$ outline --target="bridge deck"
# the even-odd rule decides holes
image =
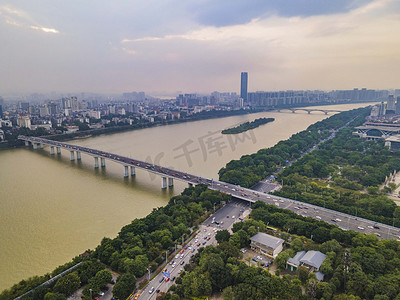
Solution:
[[[268,204],[272,204],[278,207],[291,210],[301,215],[316,218],[318,215],[321,220],[338,225],[343,225],[339,227],[348,231],[349,229],[365,233],[373,233],[378,234],[383,238],[394,238],[400,240],[400,230],[396,227],[391,226],[373,221],[355,217],[350,215],[321,207],[298,201],[256,191],[236,185],[216,180],[211,181],[207,178],[176,170],[162,166],[148,163],[140,160],[90,148],[36,137],[19,136],[18,139],[35,143],[44,144],[56,147],[60,147],[72,151],[79,151],[94,157],[99,157],[114,161],[123,165],[142,169],[159,175],[165,177],[172,178],[195,185],[200,184],[206,184],[210,189],[219,191],[240,199],[254,203],[259,200]],[[372,229],[375,224],[379,224],[379,229]]]

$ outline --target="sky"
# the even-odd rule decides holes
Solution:
[[[134,91],[142,91],[155,96],[174,96],[178,93],[209,93],[213,91],[240,92],[240,72],[247,71],[249,75],[249,92],[260,91],[314,89],[324,90],[362,88],[384,89],[400,88],[400,0],[338,0],[332,1],[310,0],[90,0],[2,0],[0,4],[0,94],[12,93],[83,92],[106,93],[120,93]]]

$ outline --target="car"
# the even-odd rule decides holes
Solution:
[[[153,287],[149,290],[149,294],[152,294],[154,292],[155,288]]]
[[[189,257],[192,258],[196,255],[193,254]]]
[[[321,217],[320,216],[316,216],[316,220],[317,219],[321,220]]]
[[[360,226],[356,227],[360,230],[364,230],[364,228]]]
[[[204,239],[207,239],[207,236],[204,236]]]
[[[377,235],[378,237],[382,236],[378,233],[375,233],[375,235]]]
[[[179,259],[179,252],[175,257],[175,259]]]
[[[236,216],[232,216],[232,219],[236,218],[234,217]]]
[[[177,278],[175,276],[171,278],[171,281],[173,281]]]
[[[262,260],[262,257],[260,256],[255,257],[259,260]]]
[[[253,258],[251,259],[255,262],[258,262],[257,258]]]
[[[174,260],[170,262],[170,265],[172,265],[176,262]]]
[[[195,246],[199,247],[200,245],[200,243],[199,243]]]
[[[159,281],[160,283],[164,281],[164,277],[162,277]]]
[[[99,294],[100,296],[104,296],[105,293],[102,291],[100,291]]]
[[[184,265],[185,263],[185,261],[181,261],[180,265]]]
[[[180,252],[181,254],[184,253],[184,249],[183,248]]]
[[[176,264],[175,262],[172,266],[172,268],[175,268]]]
[[[159,293],[160,291],[160,289],[158,289],[157,288],[156,293]]]
[[[243,253],[246,253],[247,250],[243,248],[244,249],[239,250]]]
[[[229,214],[228,216],[225,218],[229,218]]]
[[[180,259],[184,258],[184,254],[181,254],[180,258],[182,258]]]
[[[336,218],[336,221],[341,222],[342,220],[338,218]]]
[[[331,219],[332,222],[337,222],[336,219]]]
[[[178,272],[179,275],[183,270],[183,268],[180,268],[180,270]]]
[[[212,238],[208,237],[207,240],[210,240]]]
[[[171,279],[168,277],[166,277],[165,280],[167,282]]]
[[[206,244],[206,241],[205,241],[201,244],[204,245]]]
[[[269,267],[269,264],[267,263],[263,266],[268,267]]]
[[[367,227],[371,229],[373,229],[373,226],[368,225]]]
[[[136,300],[140,297],[141,293],[137,293],[135,296],[134,300]]]
[[[378,229],[380,229],[379,225],[378,227],[376,223],[375,225],[374,223],[373,228]]]

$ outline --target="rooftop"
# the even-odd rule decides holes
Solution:
[[[300,261],[306,253],[306,251],[299,251],[301,252],[297,252],[295,256],[293,258],[289,258],[287,261],[287,263],[290,263],[296,266],[299,266],[300,265]]]
[[[254,236],[250,238],[251,241],[260,243],[261,244],[265,245],[273,249],[275,249],[281,245],[284,241],[283,239],[277,238],[273,236],[269,235],[265,233],[259,232]]]
[[[326,257],[326,255],[318,251],[310,250],[312,251],[308,251],[300,260],[300,262],[316,268],[319,269]]]

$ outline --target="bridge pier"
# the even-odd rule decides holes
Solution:
[[[169,176],[168,181],[168,187],[172,187],[173,185],[173,178],[170,178]]]
[[[311,111],[307,111],[309,115],[311,112]]]
[[[128,166],[125,165],[124,168],[124,177],[129,177]]]
[[[167,187],[167,177],[161,177],[161,188],[164,189]]]
[[[292,113],[295,113],[295,110],[292,110]]]
[[[50,154],[53,155],[55,154],[54,147],[55,146],[51,146],[50,149]]]
[[[57,146],[56,148],[57,154],[61,154],[61,147]]]
[[[70,160],[72,161],[76,160],[75,159],[74,151],[70,151]]]
[[[29,141],[25,141],[25,146],[29,146]]]
[[[42,143],[40,143],[40,149],[43,149],[44,148],[44,144]]]
[[[131,166],[130,167],[130,172],[131,176],[134,176],[136,174],[135,169],[135,167]]]
[[[94,166],[95,168],[99,168],[99,161],[98,157],[94,157]]]
[[[324,111],[325,115],[327,115],[329,113],[326,111]]]
[[[37,150],[36,149],[38,148],[38,144],[34,142],[32,142],[33,149]]]
[[[101,158],[101,167],[105,167],[106,166],[105,162],[105,158]]]
[[[77,160],[81,160],[81,152],[80,151],[76,151],[77,159]]]

